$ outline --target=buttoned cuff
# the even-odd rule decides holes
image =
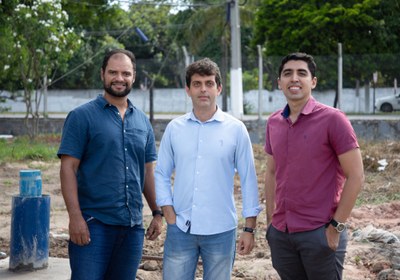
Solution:
[[[264,209],[259,205],[259,206],[253,208],[245,209],[242,210],[242,215],[244,218],[253,217],[257,217],[259,213]]]

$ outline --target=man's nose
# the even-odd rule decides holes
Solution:
[[[298,81],[299,79],[299,75],[297,73],[293,73],[292,78],[293,81]]]
[[[123,74],[122,73],[118,73],[115,75],[115,79],[120,81],[123,80],[124,80]]]
[[[200,89],[202,91],[206,91],[207,87],[205,83],[203,84],[201,84]]]

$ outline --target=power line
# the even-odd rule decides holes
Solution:
[[[75,0],[69,0],[69,2],[73,2],[74,4],[78,4],[84,6],[91,6],[96,7],[111,6],[114,4],[118,4],[123,6],[128,5],[128,6],[135,5],[144,5],[159,6],[182,7],[202,7],[219,6],[227,4],[225,0],[221,0],[221,3],[209,4],[211,3],[188,3],[180,1],[165,2],[155,1],[132,0],[112,0],[108,2],[110,3],[104,4],[93,4],[89,2],[85,1]]]
[[[82,31],[84,36],[102,36],[107,34],[111,35],[115,35],[120,34],[126,29],[112,29],[108,30],[84,30]],[[156,25],[156,26],[158,30],[163,29],[181,29],[185,28],[185,25],[183,24],[166,24],[168,25],[158,24],[160,25]]]
[[[209,4],[211,3],[188,3],[181,1],[162,2],[158,1],[152,1],[132,0],[116,0],[110,2],[118,2],[119,4],[138,5],[144,5],[161,6],[182,7],[200,7],[219,6],[224,5],[226,4],[225,0],[222,0],[221,3]]]
[[[117,0],[118,4],[125,3],[132,5],[143,5],[166,6],[173,6],[180,7],[178,6],[193,7],[199,7],[220,6],[226,4],[225,0],[221,0],[221,4],[206,4],[204,3],[200,4],[178,3],[162,2],[162,3],[155,1],[148,1],[144,2],[139,0]],[[105,47],[99,49],[99,51],[77,66],[61,76],[51,82],[48,86],[50,86],[54,84],[65,77],[75,72],[94,58],[101,54]],[[91,4],[91,3],[79,1],[80,0],[70,0],[70,2],[74,2],[76,4],[101,7],[105,5]],[[127,27],[116,39],[117,41],[131,29],[134,27]],[[98,34],[102,31],[85,31],[88,33],[96,33]],[[162,65],[159,72],[160,72],[164,65]],[[118,30],[113,30],[113,32],[118,32]],[[108,4],[112,4],[113,0]],[[167,56],[169,56],[169,52],[167,52]],[[177,36],[177,33],[174,35]],[[105,32],[108,33],[110,32]]]
[[[77,66],[63,75],[51,82],[48,86],[50,86],[58,81],[71,74],[75,72],[80,68],[90,61],[94,58],[98,56],[103,50],[103,49],[107,47],[108,46],[104,46],[106,47],[100,48],[100,50],[82,63]],[[117,41],[131,29],[133,27],[129,27],[123,31],[116,39]]]

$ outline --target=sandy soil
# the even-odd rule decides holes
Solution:
[[[348,222],[350,238],[344,273],[344,279],[348,280],[371,279],[400,279],[400,243],[387,244],[382,242],[362,241],[357,241],[357,237],[365,231],[369,225],[376,229],[400,238],[400,199],[397,195],[397,199],[389,203],[373,204],[365,204],[355,208]],[[12,196],[19,194],[19,169],[38,169],[42,170],[43,188],[43,193],[51,196],[50,233],[50,256],[54,257],[67,258],[68,218],[60,191],[59,176],[59,161],[47,162],[32,161],[20,163],[4,163],[0,165],[0,251],[9,254],[9,248]],[[383,194],[392,195],[400,192],[400,180],[399,176],[400,156],[385,148],[388,144],[383,144],[382,150],[364,154],[364,163],[366,167],[366,181],[363,193],[363,199],[368,201],[368,198]],[[256,246],[249,256],[237,256],[234,267],[233,279],[259,280],[270,279],[279,279],[271,264],[269,248],[265,240],[265,210],[258,218],[258,231],[256,235]],[[165,227],[162,235],[155,241],[145,241],[144,252],[144,258],[137,279],[154,280],[161,279],[163,244],[165,236]],[[261,146],[254,146],[257,169],[259,180],[260,195],[262,198],[264,180],[263,176],[265,161]],[[386,158],[392,166],[396,164],[397,168],[377,173],[374,163],[379,159],[372,160],[372,153],[379,155],[381,159]],[[241,207],[240,200],[239,181],[237,181],[237,206],[239,214]],[[144,213],[145,221],[148,225],[152,215],[146,206]],[[202,266],[198,265],[198,279],[201,279]],[[387,155],[382,153],[387,150]]]

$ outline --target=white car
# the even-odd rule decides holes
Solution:
[[[376,99],[375,106],[376,109],[382,112],[390,112],[398,110],[400,110],[400,92],[399,94],[391,96],[388,96]]]

